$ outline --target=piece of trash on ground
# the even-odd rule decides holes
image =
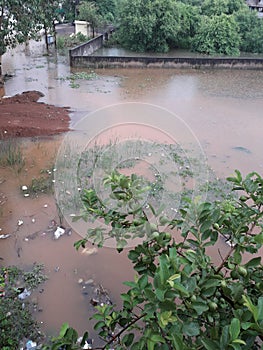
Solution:
[[[27,298],[31,295],[31,291],[30,291],[25,288],[23,292],[18,295],[18,298],[21,300],[23,300]]]

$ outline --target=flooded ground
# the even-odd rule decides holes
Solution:
[[[98,134],[103,135],[104,129],[117,124],[129,122],[125,108],[125,103],[138,102],[168,111],[169,119],[165,113],[160,115],[161,123],[153,122],[154,127],[158,124],[160,133],[167,133],[170,129],[176,142],[181,143],[180,135],[176,134],[176,130],[183,133],[182,125],[192,136],[207,158],[208,165],[213,169],[218,177],[224,177],[233,173],[234,169],[240,169],[243,174],[255,170],[262,174],[263,164],[263,140],[262,136],[263,124],[263,71],[235,70],[161,70],[157,69],[97,70],[91,79],[73,79],[75,71],[71,71],[66,56],[43,56],[43,47],[38,54],[31,56],[22,48],[9,53],[3,58],[3,72],[15,75],[6,82],[4,95],[12,95],[29,90],[39,90],[45,95],[41,100],[48,103],[71,108],[71,126],[81,131],[79,122],[83,117],[87,118],[86,128],[92,130],[88,142]],[[19,172],[12,168],[0,168],[0,191],[4,197],[0,220],[1,234],[11,234],[10,238],[1,241],[0,255],[6,265],[16,264],[25,267],[36,261],[44,263],[49,280],[44,284],[44,293],[36,293],[41,312],[36,312],[36,318],[42,322],[43,329],[49,333],[57,331],[62,323],[67,321],[81,332],[90,327],[89,318],[93,311],[89,301],[92,295],[89,287],[90,283],[101,284],[108,290],[113,302],[119,303],[118,295],[123,288],[122,281],[132,279],[133,273],[125,253],[117,254],[113,249],[107,248],[98,251],[89,246],[90,250],[76,252],[72,245],[80,236],[74,232],[55,241],[49,230],[52,220],[59,222],[59,218],[54,197],[48,194],[40,194],[35,197],[24,197],[21,186],[30,184],[31,180],[48,171],[53,175],[57,152],[63,140],[63,136],[51,138],[41,138],[22,141],[24,152],[25,164]],[[98,111],[120,103],[124,104],[119,115],[110,115],[106,121],[98,117]],[[151,115],[146,116],[142,113],[136,120],[151,126]],[[220,248],[223,252],[227,247],[222,243]],[[147,136],[142,136],[151,139],[150,130]],[[78,283],[81,279],[88,284]],[[19,220],[24,224],[18,225]]]

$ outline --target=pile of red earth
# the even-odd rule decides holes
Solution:
[[[39,102],[37,102],[39,98],[44,96],[41,92],[35,91],[29,91],[10,97],[0,99],[0,139],[15,137],[25,137],[40,136],[53,135],[65,132],[69,130],[69,124],[70,120],[69,113],[69,108],[65,107],[59,107]]]

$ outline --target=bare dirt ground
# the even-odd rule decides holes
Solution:
[[[69,112],[70,112],[68,107],[58,107],[39,102],[37,102],[39,98],[43,96],[41,92],[35,91],[28,91],[11,97],[5,98],[0,98],[0,139],[12,137],[29,137],[36,136],[53,135],[65,132],[69,130],[69,120],[70,122]]]

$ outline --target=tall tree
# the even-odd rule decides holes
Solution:
[[[239,29],[233,15],[221,14],[223,15],[217,15],[210,17],[202,16],[202,20],[199,29],[197,33],[194,37],[192,42],[194,50],[202,53],[215,55],[216,54],[233,56],[234,55],[240,55],[239,49],[240,41]]]
[[[263,52],[263,23],[262,19],[258,17],[256,11],[252,11],[247,7],[243,8],[235,14],[235,19],[239,26],[239,31],[241,38],[240,50],[244,52],[261,53]]]
[[[2,73],[1,64],[2,56],[6,51],[8,47],[15,47],[17,44],[22,43],[31,38],[36,36],[36,34],[40,26],[36,23],[35,18],[37,3],[35,0],[0,0],[0,77],[2,77]]]
[[[108,21],[113,22],[116,15],[116,1],[114,0],[95,0],[98,10],[98,13],[102,16],[104,20]]]
[[[59,4],[57,0],[38,0],[38,9],[36,17],[36,21],[38,21],[43,27],[45,32],[45,36],[46,48],[48,52],[49,50],[48,36],[49,34],[53,36],[55,41],[55,46],[56,44],[56,38],[55,21],[60,18],[59,17]]]
[[[182,2],[178,2],[178,6],[180,23],[180,29],[177,36],[176,37],[176,43],[175,41],[176,47],[178,47],[188,49],[191,47],[191,41],[192,39],[195,35],[199,27],[199,26],[201,19],[201,10],[199,6],[195,6]]]
[[[169,42],[175,38],[179,30],[179,23],[176,2],[172,0],[124,0],[120,13],[118,36],[120,41],[123,46],[129,49],[142,52],[145,51],[166,52],[169,48]]]
[[[82,1],[79,6],[78,9],[79,13],[78,15],[78,19],[89,22],[92,28],[93,33],[93,37],[95,37],[95,28],[99,25],[101,21],[101,17],[98,11],[98,9],[95,2]]]
[[[232,14],[237,11],[238,11],[242,8],[247,7],[247,6],[243,0],[204,0],[202,4],[201,3],[202,14],[208,16],[226,14]]]

